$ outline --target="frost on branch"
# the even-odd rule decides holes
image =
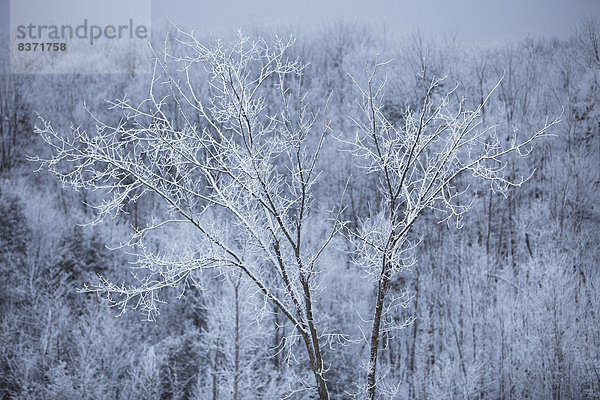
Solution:
[[[123,310],[132,301],[150,316],[156,313],[160,289],[171,287],[183,288],[195,282],[196,271],[215,267],[224,273],[233,269],[241,272],[267,300],[279,308],[304,341],[320,394],[326,393],[319,339],[329,335],[316,329],[312,297],[318,289],[319,270],[318,261],[324,250],[341,227],[338,217],[340,210],[332,213],[331,222],[320,243],[309,241],[305,232],[311,223],[313,198],[312,188],[319,176],[318,158],[329,129],[327,121],[316,123],[321,117],[303,87],[304,63],[286,56],[293,40],[277,38],[272,45],[261,39],[253,40],[240,34],[234,45],[227,46],[219,39],[205,46],[192,35],[180,31],[175,38],[175,50],[165,48],[162,58],[157,56],[147,98],[138,103],[126,98],[109,102],[119,121],[113,124],[97,121],[93,134],[75,126],[66,137],[58,133],[43,119],[37,130],[54,150],[52,158],[39,160],[42,167],[54,172],[63,182],[77,188],[100,191],[102,200],[95,206],[98,223],[107,216],[122,214],[124,203],[137,201],[140,196],[149,195],[161,202],[165,208],[160,218],[134,233],[126,245],[138,256],[134,273],[139,285],[116,285],[103,278],[98,285],[84,289],[105,295]],[[174,226],[192,230],[201,237],[191,253],[168,257],[149,250],[144,241],[151,233]]]
[[[379,83],[376,74],[378,69],[388,63],[377,63],[367,74],[363,84],[352,78],[360,94],[359,108],[361,112],[359,117],[351,117],[357,128],[354,140],[346,143],[350,145],[350,151],[371,176],[378,180],[379,195],[383,202],[378,213],[363,221],[358,230],[348,232],[355,249],[355,261],[376,284],[376,297],[373,314],[366,389],[369,398],[374,400],[377,387],[382,385],[376,371],[380,336],[394,329],[400,329],[412,321],[399,322],[395,328],[388,323],[392,316],[398,314],[398,306],[405,307],[410,298],[405,292],[401,302],[388,291],[392,277],[400,271],[415,265],[414,250],[420,241],[410,232],[418,218],[429,209],[442,221],[455,220],[459,229],[463,215],[469,210],[474,198],[468,187],[460,188],[457,180],[461,174],[469,173],[488,182],[491,190],[505,193],[511,186],[520,186],[527,178],[513,181],[505,174],[506,156],[512,152],[524,157],[530,152],[533,141],[547,135],[547,131],[560,120],[547,121],[542,128],[519,142],[515,135],[508,145],[502,145],[495,126],[483,127],[481,115],[484,106],[500,83],[495,86],[481,104],[473,110],[465,109],[465,99],[457,99],[455,93],[456,87],[441,95],[443,78],[432,78],[425,90],[420,108],[416,110],[408,109],[398,123],[394,124],[385,116],[383,99],[386,79]]]

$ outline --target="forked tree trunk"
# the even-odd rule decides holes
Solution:
[[[315,326],[314,321],[310,291],[307,280],[302,279],[302,285],[304,293],[306,312],[307,325],[309,330],[308,334],[303,335],[311,361],[311,366],[314,374],[317,387],[317,390],[320,400],[329,400],[328,390],[325,379],[323,375],[323,361],[319,345],[318,335]]]

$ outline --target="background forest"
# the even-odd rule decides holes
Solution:
[[[501,190],[470,171],[457,177],[456,189],[466,193],[466,203],[453,204],[459,215],[448,215],[434,205],[412,225],[409,258],[386,283],[387,300],[377,351],[377,398],[442,399],[600,399],[600,285],[598,228],[600,221],[600,22],[591,18],[582,20],[567,40],[528,36],[518,41],[475,45],[462,43],[453,37],[431,37],[421,32],[394,39],[367,25],[342,22],[297,35],[285,54],[306,64],[302,77],[308,110],[319,111],[313,130],[301,138],[308,148],[320,148],[304,236],[309,249],[328,243],[316,262],[312,302],[328,395],[332,399],[362,398],[368,390],[369,344],[373,309],[377,301],[377,283],[365,265],[367,256],[352,233],[383,225],[386,203],[382,172],[368,165],[355,140],[365,117],[359,85],[364,88],[375,61],[392,61],[378,67],[377,83],[386,82],[380,106],[382,127],[403,127],[430,94],[433,104],[446,102],[479,112],[480,127],[489,127],[502,144],[524,141],[560,115],[560,121],[525,148],[526,158],[513,151],[505,157],[504,177],[513,182],[532,176],[520,186]],[[99,120],[115,126],[124,121],[117,105],[104,100],[129,99],[136,104],[149,97],[149,75],[9,75],[9,60],[3,55],[0,87],[0,371],[1,399],[299,399],[320,398],[303,340],[280,307],[264,297],[247,276],[228,266],[192,269],[183,283],[175,284],[167,270],[158,273],[170,287],[132,297],[126,306],[118,285],[133,283],[144,267],[133,253],[141,247],[108,250],[128,241],[133,231],[156,223],[154,217],[172,214],[156,196],[143,196],[143,187],[125,193],[100,224],[80,226],[97,218],[93,204],[101,204],[107,193],[83,185],[76,191],[63,188],[59,179],[28,157],[47,159],[53,150],[33,128],[49,133],[42,116],[60,136],[70,133],[70,123],[94,133]],[[174,224],[148,237],[141,248],[165,257],[153,261],[175,264],[170,255],[193,254],[200,240],[191,229]],[[243,249],[257,266],[262,261],[246,231],[215,211],[212,215],[226,242]],[[161,107],[174,127],[187,126],[173,97],[167,97]],[[200,96],[212,97],[205,71],[191,77]],[[271,43],[276,36],[266,28],[246,33]],[[266,110],[284,107],[284,97],[266,96]],[[96,294],[76,291],[99,283],[98,273],[107,279]],[[289,160],[281,156],[273,167],[284,175]],[[219,185],[199,182],[198,189],[208,192]],[[173,31],[165,43],[170,46],[181,33]],[[152,33],[158,49],[165,34]],[[105,282],[118,283],[110,291]],[[235,43],[234,35],[223,43]]]

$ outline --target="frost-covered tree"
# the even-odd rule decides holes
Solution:
[[[523,156],[531,152],[532,141],[547,135],[549,129],[560,120],[547,121],[542,128],[520,141],[514,132],[508,145],[503,145],[495,126],[489,127],[482,126],[481,119],[482,108],[491,94],[474,111],[464,108],[464,99],[455,99],[454,89],[443,91],[441,78],[430,78],[418,110],[408,109],[400,122],[394,124],[385,117],[383,96],[386,81],[377,81],[376,71],[386,63],[376,63],[368,73],[362,86],[356,82],[361,95],[362,116],[353,118],[358,128],[351,153],[359,160],[365,160],[364,168],[378,180],[382,203],[361,225],[357,231],[348,232],[356,247],[356,262],[363,267],[376,286],[376,295],[372,314],[368,362],[366,366],[366,386],[367,398],[375,400],[378,387],[382,393],[393,397],[395,388],[384,384],[381,374],[377,376],[377,365],[381,336],[402,328],[411,321],[397,321],[398,308],[407,307],[408,293],[394,293],[390,291],[390,283],[394,275],[415,265],[415,250],[420,240],[412,232],[415,222],[426,212],[433,212],[441,222],[455,222],[460,229],[463,216],[469,209],[475,195],[468,185],[460,185],[459,178],[466,174],[488,181],[490,190],[505,192],[512,186],[520,186],[526,179],[516,181],[506,174],[505,156],[513,152]],[[422,71],[423,80],[428,75]]]
[[[148,194],[163,201],[163,213],[145,228],[136,230],[128,244],[137,254],[137,285],[117,285],[104,278],[99,285],[84,289],[102,294],[124,309],[132,300],[152,318],[160,301],[159,289],[197,284],[197,270],[212,268],[239,270],[267,300],[276,306],[295,329],[286,343],[291,345],[299,340],[304,345],[319,397],[327,400],[328,392],[324,372],[327,366],[321,356],[321,347],[329,335],[318,328],[314,299],[319,292],[319,257],[341,226],[334,213],[328,231],[318,241],[316,233],[309,237],[307,230],[315,227],[310,218],[314,215],[312,188],[320,173],[318,157],[329,129],[326,122],[321,123],[303,86],[304,64],[286,56],[292,40],[277,38],[273,44],[240,35],[233,45],[227,46],[220,40],[204,46],[194,35],[179,32],[177,51],[157,57],[147,99],[137,103],[129,99],[116,100],[110,104],[122,116],[115,125],[97,121],[97,130],[91,133],[74,126],[68,136],[56,131],[45,119],[37,130],[54,151],[49,159],[37,159],[63,182],[79,189],[100,191],[105,197],[97,206],[97,223],[109,215],[122,213],[126,205]],[[153,251],[145,242],[148,237],[173,225],[192,228],[193,246],[167,254]]]

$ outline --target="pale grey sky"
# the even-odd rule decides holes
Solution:
[[[582,15],[592,13],[600,14],[600,0],[395,0],[309,0],[299,1],[261,0],[224,0],[208,1],[178,0],[166,1],[152,0],[153,18],[156,22],[168,15],[176,23],[199,29],[230,29],[239,26],[251,26],[258,23],[317,27],[326,21],[343,19],[367,21],[380,26],[384,24],[388,30],[400,34],[418,29],[436,34],[457,31],[460,40],[500,40],[532,33],[549,37],[567,35]]]
[[[259,24],[286,26],[302,26],[306,29],[318,28],[328,21],[344,19],[370,22],[376,26],[385,26],[388,31],[401,34],[419,29],[430,33],[457,32],[460,40],[480,40],[484,41],[508,39],[512,37],[521,38],[526,32],[550,37],[567,35],[581,16],[590,13],[600,15],[600,0],[382,0],[307,0],[294,2],[277,0],[169,0],[152,0],[152,14],[154,23],[164,22],[168,18],[190,29],[231,31],[237,27],[249,27]],[[9,23],[9,0],[0,0],[1,25],[5,30]]]

